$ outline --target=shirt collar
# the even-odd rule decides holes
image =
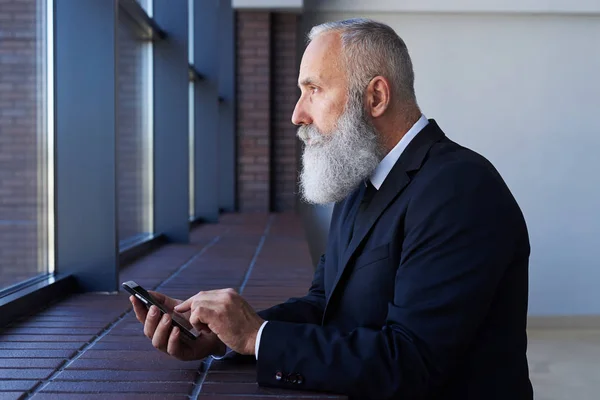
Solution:
[[[429,122],[427,118],[422,114],[418,121],[414,124],[395,146],[382,160],[371,175],[370,180],[373,186],[378,190],[379,190],[384,181],[399,158],[408,145],[412,140]]]

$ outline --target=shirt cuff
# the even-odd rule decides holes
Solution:
[[[259,350],[260,344],[261,336],[264,328],[266,325],[268,321],[264,321],[260,328],[259,329],[256,340],[255,347],[255,355],[257,361],[258,359]]]
[[[226,345],[226,350],[224,354],[224,355],[221,356],[211,355],[212,358],[216,360],[221,360],[226,358],[235,352],[227,346]]]

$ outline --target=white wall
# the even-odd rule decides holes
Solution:
[[[232,0],[232,8],[237,9],[256,9],[254,10],[267,9],[281,11],[300,11],[303,7],[303,0]]]
[[[419,104],[428,118],[435,118],[450,138],[483,154],[499,169],[523,209],[529,227],[532,246],[530,274],[530,315],[600,314],[600,117],[600,15],[555,15],[435,13],[389,13],[369,14],[320,12],[305,15],[306,25],[356,16],[372,17],[393,26],[406,43],[413,59]]]
[[[600,1],[596,0],[372,0],[368,1],[362,0],[305,0],[306,9],[322,12],[327,11],[338,12],[342,11],[359,12],[446,12],[478,13],[485,12],[518,13],[524,12],[531,13],[600,13]],[[293,0],[279,0],[283,1],[295,1]],[[249,1],[259,1],[257,0],[245,0]]]

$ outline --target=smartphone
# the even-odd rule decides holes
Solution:
[[[197,338],[201,333],[193,327],[183,315],[175,311],[169,311],[148,293],[144,288],[133,281],[129,281],[122,283],[122,287],[141,301],[149,308],[154,305],[160,310],[162,314],[169,314],[172,320],[172,324],[179,327],[181,332],[189,338],[193,340]]]

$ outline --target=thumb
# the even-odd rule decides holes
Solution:
[[[192,302],[192,298],[190,298],[188,299],[174,307],[174,310],[181,313],[188,311],[191,309]]]
[[[159,292],[148,290],[148,293],[158,302],[162,304],[166,303],[165,302],[165,295]]]

